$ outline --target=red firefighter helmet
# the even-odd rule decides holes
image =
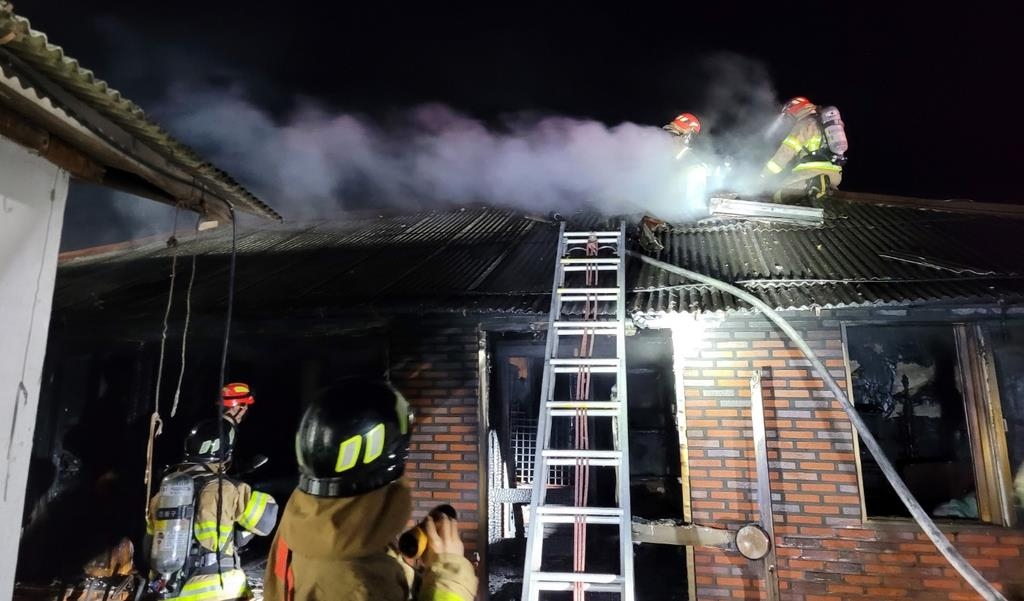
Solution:
[[[701,126],[700,122],[696,116],[690,113],[682,113],[676,117],[673,121],[663,127],[663,129],[679,136],[690,134],[694,135],[699,134],[701,130]]]
[[[806,98],[804,97],[794,97],[785,104],[783,108],[783,112],[797,118],[801,118],[815,109],[815,105]]]
[[[254,398],[251,392],[249,385],[244,383],[230,383],[223,387],[222,392],[222,402],[225,408],[231,408],[243,405],[250,405],[254,404]]]

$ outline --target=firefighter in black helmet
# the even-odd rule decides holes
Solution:
[[[307,601],[344,591],[351,600],[407,601],[412,588],[413,572],[391,546],[410,518],[412,506],[410,489],[402,477],[409,447],[412,412],[404,396],[385,381],[349,379],[329,388],[310,403],[301,420],[295,440],[300,474],[299,485],[290,498],[271,549],[264,584],[264,598],[268,601]],[[422,584],[415,598],[423,601],[472,601],[477,589],[477,577],[464,552],[456,521],[442,515],[425,520],[429,547]]]
[[[237,533],[244,532],[261,536],[269,535],[277,521],[278,507],[272,495],[251,489],[249,485],[223,475],[232,459],[235,431],[231,425],[218,419],[208,419],[198,423],[187,436],[184,447],[184,462],[165,475],[164,479],[187,477],[192,479],[194,515],[188,558],[178,574],[156,581],[158,592],[180,601],[225,601],[250,597],[248,585],[237,552]],[[160,491],[152,500],[148,533],[155,536],[150,558],[156,564],[163,549],[160,533],[170,520],[162,519],[158,509],[162,506],[165,492],[163,482]]]

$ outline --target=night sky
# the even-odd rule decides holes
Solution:
[[[1021,202],[1017,177],[1024,133],[1018,91],[1021,66],[1019,15],[1004,11],[918,9],[852,1],[823,9],[823,3],[760,3],[757,9],[717,1],[713,9],[690,9],[682,2],[668,8],[626,3],[605,10],[581,3],[575,8],[554,8],[523,3],[462,5],[423,2],[412,9],[381,3],[216,1],[160,3],[114,0],[69,3],[62,0],[24,0],[15,8],[72,55],[145,108],[160,101],[174,82],[202,79],[205,85],[242,85],[261,107],[275,115],[287,115],[298,98],[310,98],[329,108],[383,118],[416,104],[438,101],[488,123],[509,112],[531,111],[597,120],[611,126],[624,121],[660,126],[681,110],[707,111],[710,80],[706,57],[731,52],[764,64],[780,101],[797,94],[841,108],[851,143],[843,189],[937,198],[970,198],[978,201]],[[86,227],[83,215],[70,210],[69,228]]]

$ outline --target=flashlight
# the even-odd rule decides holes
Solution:
[[[418,524],[405,532],[399,537],[398,544],[398,549],[402,554],[410,559],[416,559],[422,556],[427,548],[427,537],[423,520]],[[457,514],[455,509],[451,505],[443,504],[434,508],[428,515],[431,517],[436,517],[442,514],[452,519],[457,519]]]

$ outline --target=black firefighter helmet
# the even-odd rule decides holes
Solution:
[[[409,404],[402,394],[384,380],[346,379],[330,387],[311,402],[303,414],[296,437],[296,451],[300,474],[299,489],[312,495],[327,497],[351,497],[378,489],[396,480],[403,474],[408,451],[412,415]]]
[[[227,420],[214,418],[201,421],[192,428],[185,441],[185,461],[204,463],[225,463],[231,460],[235,436],[234,426]]]

